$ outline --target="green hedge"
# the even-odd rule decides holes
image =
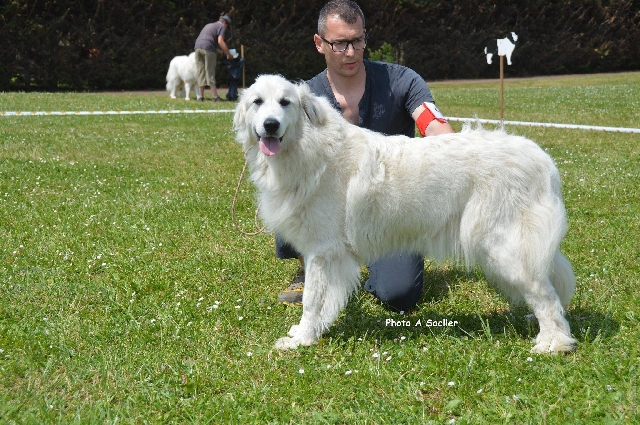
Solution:
[[[48,0],[31,1],[10,0],[0,6],[0,90],[128,90],[163,89],[169,62],[173,56],[189,53],[202,26],[218,18],[221,12],[229,12],[234,23],[230,47],[245,46],[247,85],[260,73],[279,73],[290,79],[307,79],[324,68],[323,58],[315,51],[312,38],[316,30],[317,14],[325,0],[164,1],[99,0],[95,1]],[[640,0],[570,0],[551,2],[545,0],[511,1],[372,0],[360,3],[367,17],[366,27],[370,34],[370,51],[379,50],[385,42],[392,50],[392,57],[416,70],[427,80],[497,77],[497,65],[487,65],[483,50],[489,39],[504,37],[510,30],[520,35],[511,66],[504,67],[507,76],[517,76],[624,71],[640,69]],[[226,82],[226,72],[219,72],[221,84]]]

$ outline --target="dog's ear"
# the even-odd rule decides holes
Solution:
[[[245,95],[246,91],[240,94],[240,98],[236,107],[233,119],[233,130],[236,131],[241,130],[244,122],[245,122],[246,112],[246,104]]]
[[[308,118],[312,125],[323,125],[327,119],[326,109],[324,104],[322,103],[323,99],[313,94],[306,83],[300,83],[297,87],[298,94],[300,101],[301,107],[307,118]]]

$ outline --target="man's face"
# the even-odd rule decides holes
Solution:
[[[331,73],[345,77],[351,77],[357,74],[363,68],[363,59],[364,49],[360,50],[355,50],[351,44],[348,47],[344,52],[334,52],[329,44],[321,39],[323,38],[329,42],[350,41],[365,38],[365,30],[363,27],[362,21],[359,17],[356,22],[352,24],[347,23],[334,15],[327,20],[325,33],[322,37],[316,34],[314,38],[317,50],[325,56],[327,67]]]

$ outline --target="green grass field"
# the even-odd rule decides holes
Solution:
[[[119,423],[195,423],[495,424],[638,423],[640,240],[640,135],[509,126],[508,130],[534,139],[554,158],[560,170],[570,227],[562,249],[574,266],[579,286],[567,315],[579,346],[568,355],[535,355],[528,353],[538,328],[523,317],[528,311],[510,311],[504,299],[489,288],[480,273],[468,273],[452,265],[427,265],[425,293],[418,309],[403,316],[387,310],[361,290],[319,344],[289,352],[275,351],[272,344],[298,320],[302,310],[275,304],[276,297],[297,269],[295,263],[276,260],[271,233],[247,238],[234,229],[229,210],[244,159],[231,131],[232,113],[153,115],[0,117],[0,423],[114,424]],[[640,128],[640,73],[505,81],[505,119]],[[218,108],[231,109],[235,104],[199,104],[170,99],[165,93],[0,93],[0,111]],[[466,83],[442,82],[430,84],[438,105],[447,116],[497,119],[499,104],[498,82]],[[254,190],[244,181],[237,211],[243,229],[254,230]],[[459,323],[450,327],[386,327],[386,319],[417,321],[448,319]]]

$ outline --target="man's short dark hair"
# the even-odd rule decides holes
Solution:
[[[330,16],[336,15],[345,22],[351,24],[357,22],[358,17],[362,19],[363,29],[365,25],[365,18],[361,9],[358,4],[351,0],[332,0],[324,5],[319,14],[318,25],[318,34],[324,36],[327,21]]]

